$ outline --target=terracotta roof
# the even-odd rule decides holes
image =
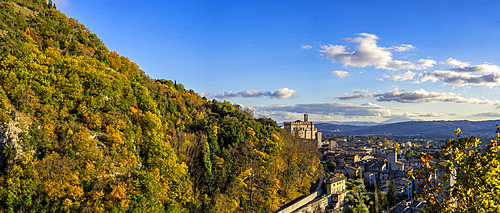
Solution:
[[[438,164],[444,167],[445,167],[449,164],[446,162],[442,162],[438,163]]]

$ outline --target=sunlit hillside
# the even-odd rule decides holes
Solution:
[[[315,144],[302,143],[288,136],[270,118],[254,118],[251,111],[232,104],[203,98],[174,80],[152,79],[131,60],[107,49],[99,38],[74,18],[69,18],[44,0],[0,1],[0,133],[0,164],[0,212],[239,212],[246,211],[273,212],[286,202],[308,193],[318,174],[319,161]]]

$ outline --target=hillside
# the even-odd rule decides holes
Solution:
[[[480,121],[467,121],[463,120],[461,121],[414,121],[385,124],[370,126],[339,125],[324,123],[320,123],[315,126],[325,135],[383,135],[406,136],[444,137],[453,138],[453,133],[457,128],[461,128],[464,134],[490,138],[497,137],[493,130],[500,124],[500,120]]]
[[[206,100],[175,81],[151,78],[129,59],[108,50],[102,41],[82,24],[58,11],[50,1],[40,0],[0,1],[0,208],[0,212],[236,212],[248,211],[269,212],[277,210],[282,204],[309,192],[310,182],[317,179],[319,162],[315,145],[303,143],[286,135],[273,120],[264,118],[254,119],[251,112],[231,103]]]

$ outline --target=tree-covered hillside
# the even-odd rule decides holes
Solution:
[[[268,212],[277,210],[282,204],[309,192],[310,183],[317,178],[319,164],[315,145],[302,142],[286,135],[273,120],[266,118],[253,118],[252,112],[227,102],[209,101],[173,81],[151,79],[129,59],[108,50],[95,34],[74,19],[67,17],[46,0],[0,1],[0,212],[208,212]]]

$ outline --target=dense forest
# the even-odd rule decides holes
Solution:
[[[58,11],[50,0],[0,1],[0,212],[272,212],[288,201],[309,193],[311,186],[321,172],[316,146],[289,136],[270,118],[254,118],[251,111],[229,103],[204,98],[174,81],[151,78],[129,59],[107,49],[103,42],[82,24]]]

